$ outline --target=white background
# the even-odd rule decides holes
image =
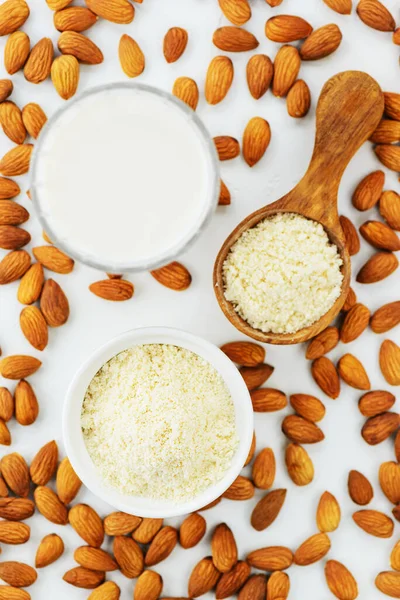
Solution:
[[[262,0],[252,0],[253,17],[247,26],[261,42],[256,52],[265,52],[273,58],[279,46],[264,37],[265,19],[279,13],[299,14],[309,20],[315,28],[336,21],[343,33],[343,42],[335,54],[323,60],[302,65],[301,74],[311,88],[313,104],[308,118],[296,121],[288,116],[284,100],[273,97],[271,92],[257,102],[249,94],[245,79],[245,66],[251,53],[234,56],[235,78],[228,96],[218,107],[207,106],[202,95],[208,62],[219,52],[211,43],[213,29],[229,24],[222,15],[215,0],[146,0],[137,7],[134,23],[124,26],[99,21],[87,34],[104,50],[104,65],[81,67],[80,91],[97,84],[126,79],[118,63],[118,42],[122,33],[132,34],[146,55],[146,69],[140,80],[170,91],[176,77],[186,75],[195,78],[202,94],[198,110],[212,135],[227,134],[240,138],[248,119],[257,115],[267,118],[272,128],[272,141],[265,157],[251,171],[241,158],[222,165],[222,175],[232,193],[232,206],[219,208],[209,228],[183,259],[193,275],[193,283],[189,290],[180,294],[161,287],[148,273],[132,276],[136,295],[128,302],[113,305],[90,294],[88,285],[103,275],[78,264],[70,276],[47,274],[61,283],[70,300],[71,314],[67,326],[51,331],[48,348],[41,354],[31,348],[19,329],[20,306],[16,300],[17,284],[2,287],[0,294],[0,342],[3,354],[30,353],[43,359],[43,367],[31,380],[42,408],[37,423],[26,429],[12,422],[13,450],[19,451],[29,461],[44,443],[56,438],[62,454],[61,415],[64,393],[76,369],[93,350],[113,336],[133,327],[152,325],[176,326],[198,334],[217,344],[241,338],[219,310],[212,289],[211,279],[214,257],[227,234],[249,212],[282,196],[296,183],[305,170],[312,151],[315,103],[322,85],[332,75],[347,68],[365,70],[379,81],[383,89],[400,92],[399,49],[391,43],[391,35],[374,31],[363,24],[355,14],[340,17],[319,0],[285,0],[280,7],[272,9]],[[157,568],[164,578],[164,596],[185,596],[188,577],[197,560],[210,553],[210,532],[216,523],[226,521],[234,530],[242,559],[250,550],[269,545],[286,545],[295,550],[302,541],[316,532],[315,513],[321,492],[328,490],[336,495],[342,508],[342,525],[331,535],[332,547],[329,556],[347,564],[357,579],[362,600],[384,598],[373,586],[376,573],[389,567],[389,554],[398,537],[399,525],[390,541],[370,537],[355,526],[350,515],[357,509],[347,495],[347,476],[350,469],[358,469],[369,477],[376,493],[371,506],[390,514],[391,506],[380,491],[377,476],[380,462],[393,459],[393,441],[387,441],[377,447],[369,447],[359,435],[363,420],[356,406],[361,393],[343,384],[340,399],[333,401],[323,396],[311,377],[310,367],[304,357],[305,347],[269,347],[266,358],[276,369],[268,384],[290,393],[299,392],[315,394],[323,400],[328,411],[322,425],[327,440],[308,449],[317,472],[312,485],[298,489],[287,476],[284,463],[285,438],[280,430],[281,419],[290,409],[277,414],[256,415],[257,448],[272,446],[278,460],[275,487],[288,487],[287,499],[277,521],[263,533],[253,531],[248,520],[257,499],[242,503],[224,502],[205,514],[208,525],[207,537],[197,548],[185,551],[177,547],[171,557]],[[71,527],[57,527],[36,514],[29,522],[32,529],[31,541],[25,547],[3,547],[2,560],[21,559],[32,564],[39,540],[47,533],[59,532],[67,547],[63,558],[39,574],[38,581],[30,590],[35,600],[56,596],[60,600],[86,599],[88,592],[70,587],[61,580],[63,573],[73,565],[72,551],[82,543]],[[380,166],[368,142],[352,161],[343,178],[339,196],[340,212],[352,218],[357,226],[378,213],[357,213],[350,203],[351,193],[360,178]],[[341,344],[331,353],[333,361],[349,350],[366,366],[374,389],[389,389],[378,369],[378,350],[383,338],[399,339],[398,329],[380,337],[368,331],[348,347]],[[322,561],[308,568],[292,567],[289,572],[292,584],[290,599],[327,600],[332,596],[325,583]],[[15,89],[12,99],[20,106],[36,100],[49,115],[62,103],[49,81],[37,86],[27,83],[20,72],[13,77]],[[359,299],[373,311],[382,304],[399,298],[399,279],[397,273],[382,283],[366,286],[353,283]],[[51,13],[43,0],[30,0],[31,16],[24,28],[34,42],[46,35],[57,41]],[[182,26],[190,32],[187,51],[177,63],[167,66],[162,54],[162,38],[170,26]],[[78,500],[90,503],[103,515],[112,510],[82,489]],[[361,251],[353,260],[354,274],[374,251],[363,241]],[[27,225],[35,246],[42,243],[39,225],[33,214]],[[122,587],[122,598],[132,598],[133,583],[120,575],[111,575]],[[386,188],[400,190],[396,175],[386,171]],[[384,0],[399,22],[400,16],[396,0]],[[0,135],[0,156],[13,145]],[[32,209],[24,192],[17,201]],[[28,178],[18,178],[23,191],[28,188]],[[0,78],[7,75],[0,65]],[[2,54],[5,38],[0,41]]]

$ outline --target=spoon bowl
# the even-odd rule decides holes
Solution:
[[[316,134],[313,154],[307,172],[297,185],[287,194],[280,199],[252,213],[241,222],[226,239],[217,256],[214,267],[214,290],[220,306],[225,315],[239,331],[261,342],[275,344],[294,344],[309,340],[327,327],[337,315],[345,302],[350,283],[351,266],[344,233],[340,224],[337,206],[337,198],[339,186],[343,173],[350,160],[359,148],[372,134],[382,117],[384,106],[383,94],[377,82],[365,73],[356,71],[347,71],[336,75],[326,82],[321,92],[316,111]],[[343,262],[341,269],[343,276],[342,286],[340,295],[327,313],[314,323],[293,333],[283,333],[264,332],[254,328],[237,314],[232,303],[225,298],[224,289],[223,265],[232,247],[245,231],[257,225],[260,221],[282,212],[296,213],[322,224],[331,242],[336,245]]]

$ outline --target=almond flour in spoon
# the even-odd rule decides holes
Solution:
[[[343,277],[340,269],[343,262],[335,245],[330,242],[322,225],[295,213],[280,213],[264,220],[245,232],[232,247],[223,266],[226,299],[231,302],[238,314],[254,328],[264,332],[283,333],[293,333],[318,321],[333,305],[340,294]]]

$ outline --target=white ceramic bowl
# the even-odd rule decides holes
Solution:
[[[73,467],[82,481],[94,494],[118,509],[125,512],[142,516],[156,518],[177,516],[193,512],[210,503],[224,493],[240,473],[249,452],[253,433],[253,411],[250,396],[246,386],[236,367],[219,348],[201,338],[181,330],[163,327],[151,327],[131,330],[111,340],[95,351],[79,370],[71,383],[66,396],[63,415],[63,431],[66,451]],[[190,501],[179,504],[172,502],[122,494],[104,484],[91,459],[85,445],[81,429],[81,409],[86,390],[93,377],[102,366],[115,355],[135,345],[156,343],[171,344],[185,348],[197,354],[209,362],[222,376],[230,392],[235,408],[236,427],[239,439],[239,444],[229,469],[221,480]]]

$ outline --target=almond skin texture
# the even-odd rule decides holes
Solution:
[[[54,272],[62,274],[68,274],[74,269],[74,261],[72,259],[57,248],[52,246],[39,246],[32,249],[35,257],[44,267]]]
[[[35,568],[43,568],[51,564],[60,558],[64,551],[64,544],[61,538],[56,534],[49,534],[44,537],[40,543],[36,553],[35,562]]]
[[[81,567],[76,567],[64,573],[63,580],[66,582],[76,587],[86,589],[92,589],[97,588],[100,584],[104,582],[105,577],[105,573],[91,570]]]
[[[277,489],[266,494],[257,504],[253,510],[251,517],[251,526],[258,531],[262,531],[271,525],[277,517],[285,501],[287,489]]]
[[[383,144],[375,146],[374,150],[376,155],[382,164],[391,170],[396,171],[400,171],[400,147],[393,145],[386,145]]]
[[[347,15],[351,13],[352,9],[352,0],[324,0],[325,4],[329,7],[336,12],[340,14]]]
[[[350,286],[344,305],[343,303],[342,312],[346,312],[352,308],[357,301],[357,297],[353,289]]]
[[[33,148],[33,144],[21,144],[10,150],[6,153],[0,161],[0,174],[7,176],[16,176],[24,174],[28,172],[30,164],[30,160]]]
[[[400,598],[400,573],[391,571],[386,571],[378,574],[375,580],[375,585],[380,591],[388,596],[396,598]]]
[[[74,31],[80,33],[88,29],[97,22],[98,18],[91,10],[85,7],[77,6],[71,6],[73,7],[68,7],[61,10],[57,10],[54,15],[54,25],[58,31]]]
[[[397,462],[390,461],[381,464],[379,471],[379,480],[381,488],[383,492],[389,500],[391,502],[394,504],[398,504],[400,501],[400,467]]]
[[[381,443],[397,430],[400,424],[400,418],[398,414],[393,412],[386,412],[373,417],[369,418],[364,425],[361,432],[362,436],[367,443],[371,445],[375,445]]]
[[[235,25],[240,26],[247,22],[251,17],[252,13],[248,0],[219,0],[219,5],[224,15],[229,21]]]
[[[2,102],[8,98],[11,94],[13,90],[13,85],[11,80],[7,79],[0,79],[0,102]]]
[[[50,481],[56,470],[58,462],[58,447],[55,441],[53,440],[42,447],[32,460],[30,467],[30,474],[32,482],[37,485],[44,486]]]
[[[59,95],[65,100],[67,100],[73,96],[76,92],[78,87],[80,73],[78,59],[71,55],[62,55],[55,59],[51,68],[51,78],[54,86]]]
[[[185,50],[188,42],[188,34],[186,30],[182,28],[178,27],[172,27],[166,32],[163,42],[163,52],[167,63],[174,63],[181,57]]]
[[[340,223],[344,232],[347,246],[350,256],[352,256],[358,253],[360,249],[360,242],[358,234],[356,229],[352,222],[346,217],[342,215],[339,217]]]
[[[8,389],[4,387],[0,387],[0,419],[6,422],[10,420],[14,413],[14,400],[12,395]]]
[[[212,559],[215,567],[222,573],[227,573],[236,565],[238,558],[238,554],[236,542],[233,534],[230,528],[224,523],[222,523],[215,528],[212,538],[211,543]]]
[[[47,120],[45,113],[39,105],[35,103],[28,103],[22,110],[22,119],[25,127],[29,134],[36,139]]]
[[[360,232],[363,238],[369,243],[376,248],[391,251],[396,251],[400,250],[400,239],[392,229],[387,225],[378,221],[368,221],[360,226]]]
[[[250,574],[250,568],[246,561],[239,561],[230,572],[224,573],[218,582],[216,587],[215,596],[217,600],[228,598],[237,593],[247,580]]]
[[[111,301],[125,301],[131,299],[134,293],[134,287],[131,282],[121,279],[108,279],[104,280],[98,281],[89,286],[89,290],[98,297]]]
[[[243,136],[242,144],[243,156],[247,164],[252,167],[262,158],[266,151],[270,142],[271,136],[271,132],[269,124],[266,120],[260,117],[253,117],[246,126]]]
[[[186,518],[182,523],[179,530],[179,541],[181,546],[186,549],[192,548],[198,544],[204,536],[206,532],[206,522],[204,518],[200,515],[196,513],[193,513]]]
[[[311,96],[310,89],[304,80],[298,79],[290,89],[287,95],[287,110],[289,115],[294,118],[302,118],[306,116],[309,111],[311,104]]]
[[[400,571],[400,544],[398,541],[391,552],[390,561],[390,563],[392,568],[397,571]]]
[[[379,390],[368,392],[360,398],[358,406],[361,413],[367,417],[373,417],[387,411],[392,407],[396,400],[394,395],[387,391]]]
[[[15,417],[19,424],[25,426],[29,426],[35,422],[39,413],[39,405],[33,389],[27,381],[21,380],[16,386],[14,395],[15,403]]]
[[[336,24],[328,24],[312,32],[310,36],[305,40],[300,49],[300,53],[301,59],[305,61],[321,59],[335,52],[340,45],[342,38],[342,34],[339,28]]]
[[[0,362],[0,374],[6,378],[16,380],[25,378],[35,373],[40,367],[42,363],[34,357],[23,355],[13,355],[4,358]]]
[[[131,579],[138,577],[143,572],[144,564],[143,552],[138,544],[130,538],[122,536],[117,536],[114,538],[113,549],[113,553],[123,575]]]
[[[281,43],[286,43],[309,37],[313,29],[311,25],[304,19],[298,16],[286,15],[278,15],[267,20],[265,27],[265,33],[267,38],[273,41]]]
[[[35,569],[28,565],[20,562],[12,561],[0,562],[0,578],[8,584],[15,587],[28,587],[34,583],[38,577]]]
[[[385,180],[385,175],[383,171],[378,170],[371,173],[362,179],[354,191],[352,198],[352,202],[354,207],[361,211],[369,210],[371,208],[377,203],[382,193]]]
[[[262,54],[258,54],[251,57],[247,63],[246,72],[247,84],[252,97],[258,100],[267,92],[271,84],[273,76],[273,64],[271,60],[267,55]]]
[[[20,188],[18,184],[13,180],[2,177],[0,177],[0,199],[8,199],[12,198],[16,196],[20,193]],[[1,98],[0,98],[0,101],[4,101]]]
[[[230,52],[240,52],[253,50],[258,47],[259,43],[255,36],[250,32],[242,28],[233,26],[225,26],[216,30],[213,35],[213,42],[216,47],[223,51]]]
[[[65,457],[60,464],[57,471],[56,482],[57,492],[60,499],[64,504],[70,504],[76,496],[81,488],[82,482],[76,474],[69,461],[68,457]]]
[[[290,589],[290,581],[289,576],[285,573],[280,571],[276,571],[271,574],[268,579],[266,593],[267,591],[267,600],[286,600],[288,597]]]
[[[8,37],[4,51],[4,65],[7,72],[11,75],[19,71],[25,64],[30,52],[30,40],[28,35],[21,31],[16,31]]]
[[[172,92],[174,96],[175,96],[194,110],[196,110],[198,104],[199,98],[199,92],[198,87],[195,81],[188,77],[180,77],[175,80]]]
[[[359,337],[368,326],[370,318],[370,311],[366,306],[360,303],[357,303],[347,312],[340,331],[340,340],[344,343],[348,343],[353,341]]]
[[[287,45],[285,45],[280,48],[275,58],[274,65],[274,76],[272,86],[272,91],[275,96],[280,97],[285,97],[296,80],[301,66],[301,59],[297,48]]]
[[[85,542],[91,546],[98,548],[102,545],[104,537],[104,532],[103,523],[96,511],[86,504],[77,504],[70,509],[68,517],[70,523],[77,533]]]
[[[293,561],[293,554],[288,548],[280,546],[273,546],[259,549],[252,552],[247,556],[247,562],[253,567],[261,570],[270,571],[277,571],[284,570],[290,567]]]
[[[26,543],[30,538],[30,527],[24,523],[5,521],[0,521],[0,542],[11,545],[18,545]],[[4,596],[5,600],[10,600],[9,596]]]
[[[93,65],[102,63],[104,59],[103,54],[96,44],[91,40],[82,34],[72,31],[66,31],[60,34],[58,41],[58,48],[63,55],[71,55],[81,62]],[[80,77],[76,74],[75,62],[74,65],[74,72],[70,78],[75,80]]]
[[[28,4],[23,0],[8,0],[0,5],[0,36],[8,35],[13,33],[21,27],[29,17],[30,12]]]
[[[400,231],[400,196],[396,192],[392,191],[384,191],[380,198],[379,205],[379,211],[381,215],[386,221],[391,228],[395,230]]]
[[[281,410],[287,406],[287,401],[286,396],[282,391],[271,388],[262,388],[251,391],[251,398],[253,406],[253,410],[256,412],[272,412],[276,411]]]
[[[127,0],[86,0],[86,6],[97,15],[109,21],[120,24],[128,24],[132,22],[134,18],[135,12],[134,6]]]
[[[152,541],[147,551],[145,558],[145,566],[153,566],[166,559],[171,553],[177,544],[178,536],[177,530],[169,525],[161,529],[156,535]]]
[[[267,364],[263,363],[258,365],[254,367],[245,367],[245,366],[240,369],[240,373],[242,376],[249,391],[252,391],[264,384],[269,378],[272,374],[275,368]],[[260,401],[260,396],[255,401],[253,398],[253,405]]]
[[[339,341],[339,332],[337,327],[332,326],[325,329],[309,342],[306,353],[306,358],[310,360],[314,360],[321,357],[336,347]]]
[[[387,538],[392,536],[394,528],[394,521],[382,513],[374,510],[361,510],[353,514],[353,519],[357,525],[367,533],[376,537]]]
[[[101,549],[88,546],[81,546],[74,551],[74,559],[80,566],[97,571],[104,571],[104,572],[117,570],[118,566],[109,553]]]
[[[140,524],[134,531],[132,535],[133,539],[137,542],[143,544],[149,544],[154,538],[163,525],[163,519],[149,518],[144,518]]]
[[[29,214],[27,210],[23,207],[12,200],[0,200],[0,225],[19,225],[25,222],[29,219]]]
[[[4,421],[4,420],[0,419],[0,445],[9,446],[11,445],[11,435],[7,425]]]
[[[340,507],[335,497],[330,492],[326,491],[321,496],[317,509],[316,520],[318,528],[322,533],[328,533],[336,530],[339,525],[341,517],[341,512]]]
[[[44,517],[53,523],[60,525],[66,525],[68,522],[68,512],[66,508],[52,489],[44,486],[38,486],[34,492],[34,497],[37,508]]]
[[[254,496],[255,490],[253,483],[247,478],[239,475],[229,488],[224,492],[223,497],[231,500],[240,501],[248,500]]]
[[[47,324],[39,308],[35,306],[27,306],[20,312],[20,324],[23,334],[33,347],[41,351],[47,346],[48,340],[48,335]]]
[[[192,281],[192,278],[187,268],[179,262],[175,261],[158,269],[151,271],[151,275],[161,284],[170,289],[177,291],[184,291],[189,287]]]
[[[121,512],[114,512],[107,516],[104,520],[104,529],[106,534],[110,536],[124,535],[132,533],[140,524],[142,520],[141,518],[136,516]]]
[[[0,517],[9,521],[22,521],[29,518],[34,514],[35,510],[35,505],[30,499],[26,498],[16,498],[0,498]]]
[[[389,32],[394,31],[396,24],[391,14],[383,4],[378,0],[360,0],[356,10],[358,15],[363,22],[370,27],[380,31]]]
[[[239,142],[234,138],[230,136],[218,136],[214,138],[214,141],[218,155],[220,161],[224,161],[233,159],[237,157],[240,153],[240,149]]]
[[[58,283],[51,279],[47,279],[44,285],[40,299],[40,308],[45,318],[48,325],[52,327],[58,327],[63,325],[68,320],[69,314],[69,303],[64,293]]]
[[[400,94],[389,92],[384,92],[385,111],[385,115],[395,120],[400,120]]]
[[[38,84],[47,79],[50,74],[54,51],[52,42],[50,38],[42,38],[32,49],[24,68],[24,76],[30,83]]]
[[[266,579],[264,575],[254,575],[250,577],[240,591],[238,596],[238,600],[266,600]]]
[[[46,0],[46,2],[48,6],[51,10],[59,10],[64,8],[69,5],[72,1],[73,0]]]
[[[370,142],[377,144],[385,144],[398,143],[400,140],[400,123],[392,120],[387,119],[383,119],[378,126],[370,138]]]
[[[329,551],[331,547],[331,543],[329,537],[324,533],[319,533],[312,536],[300,545],[294,554],[294,563],[300,566],[306,566],[314,563],[322,559]]]
[[[259,364],[263,363],[266,353],[264,348],[257,343],[244,341],[237,342],[233,342],[222,345],[221,350],[234,362],[242,366],[251,367],[257,366]]]
[[[111,581],[107,581],[98,587],[89,595],[88,600],[119,600],[120,596],[120,589],[117,584]]]
[[[217,583],[221,575],[214,565],[212,560],[209,556],[201,560],[193,569],[189,579],[188,588],[188,595],[191,597],[196,598],[212,590]]]
[[[265,448],[259,452],[254,462],[252,472],[252,479],[254,484],[257,488],[265,490],[271,488],[274,482],[276,471],[276,463],[274,453],[271,448]]]
[[[290,403],[292,407],[297,413],[297,414],[310,421],[315,422],[322,420],[325,415],[325,407],[323,403],[317,398],[313,396],[306,394],[294,394],[290,396]]]
[[[338,362],[338,370],[340,377],[350,386],[362,390],[369,390],[371,386],[368,376],[361,362],[352,354],[344,354]]]
[[[19,285],[17,296],[19,301],[23,304],[29,305],[35,302],[39,299],[44,283],[44,277],[43,268],[40,263],[34,263],[23,276]]]
[[[348,486],[349,494],[352,500],[357,504],[363,506],[367,505],[372,500],[373,496],[373,489],[370,483],[366,477],[358,471],[354,470],[349,472],[348,482]]]
[[[394,272],[397,268],[399,263],[397,258],[393,253],[387,252],[378,252],[371,257],[358,272],[356,280],[360,283],[367,284],[374,283],[383,280]]]
[[[11,250],[16,250],[24,246],[30,242],[31,238],[30,234],[25,230],[21,228],[13,226],[7,225],[0,225],[0,248]]]
[[[119,48],[119,58],[122,69],[128,77],[133,78],[139,76],[144,71],[145,65],[145,58],[141,49],[135,40],[125,33],[120,39]]]
[[[286,447],[285,459],[287,470],[290,477],[295,484],[299,486],[304,486],[310,484],[314,477],[314,469],[313,464],[306,450],[300,444],[291,443]]]
[[[139,577],[136,583],[133,596],[134,600],[158,600],[163,588],[163,581],[160,575],[153,571],[148,570],[143,572]]]
[[[221,102],[227,94],[231,86],[233,80],[234,72],[233,64],[230,58],[223,56],[215,56],[210,63],[207,71],[205,87],[205,97],[207,102],[212,105],[215,105]]]
[[[287,437],[293,441],[299,443],[304,444],[311,443],[309,444],[317,443],[323,440],[325,436],[319,427],[315,424],[297,415],[290,415],[285,417],[282,423],[282,430]]]
[[[394,301],[396,302],[389,303],[376,310],[371,319],[370,324],[371,329],[376,333],[384,333],[396,326],[400,323],[400,301]]]
[[[381,371],[384,377],[389,384],[395,386],[400,385],[400,347],[394,342],[390,340],[384,340],[380,348],[379,357],[379,362]]]
[[[328,560],[325,566],[325,577],[330,591],[340,600],[355,600],[358,596],[358,586],[356,581],[348,569],[340,562],[333,560]]]

